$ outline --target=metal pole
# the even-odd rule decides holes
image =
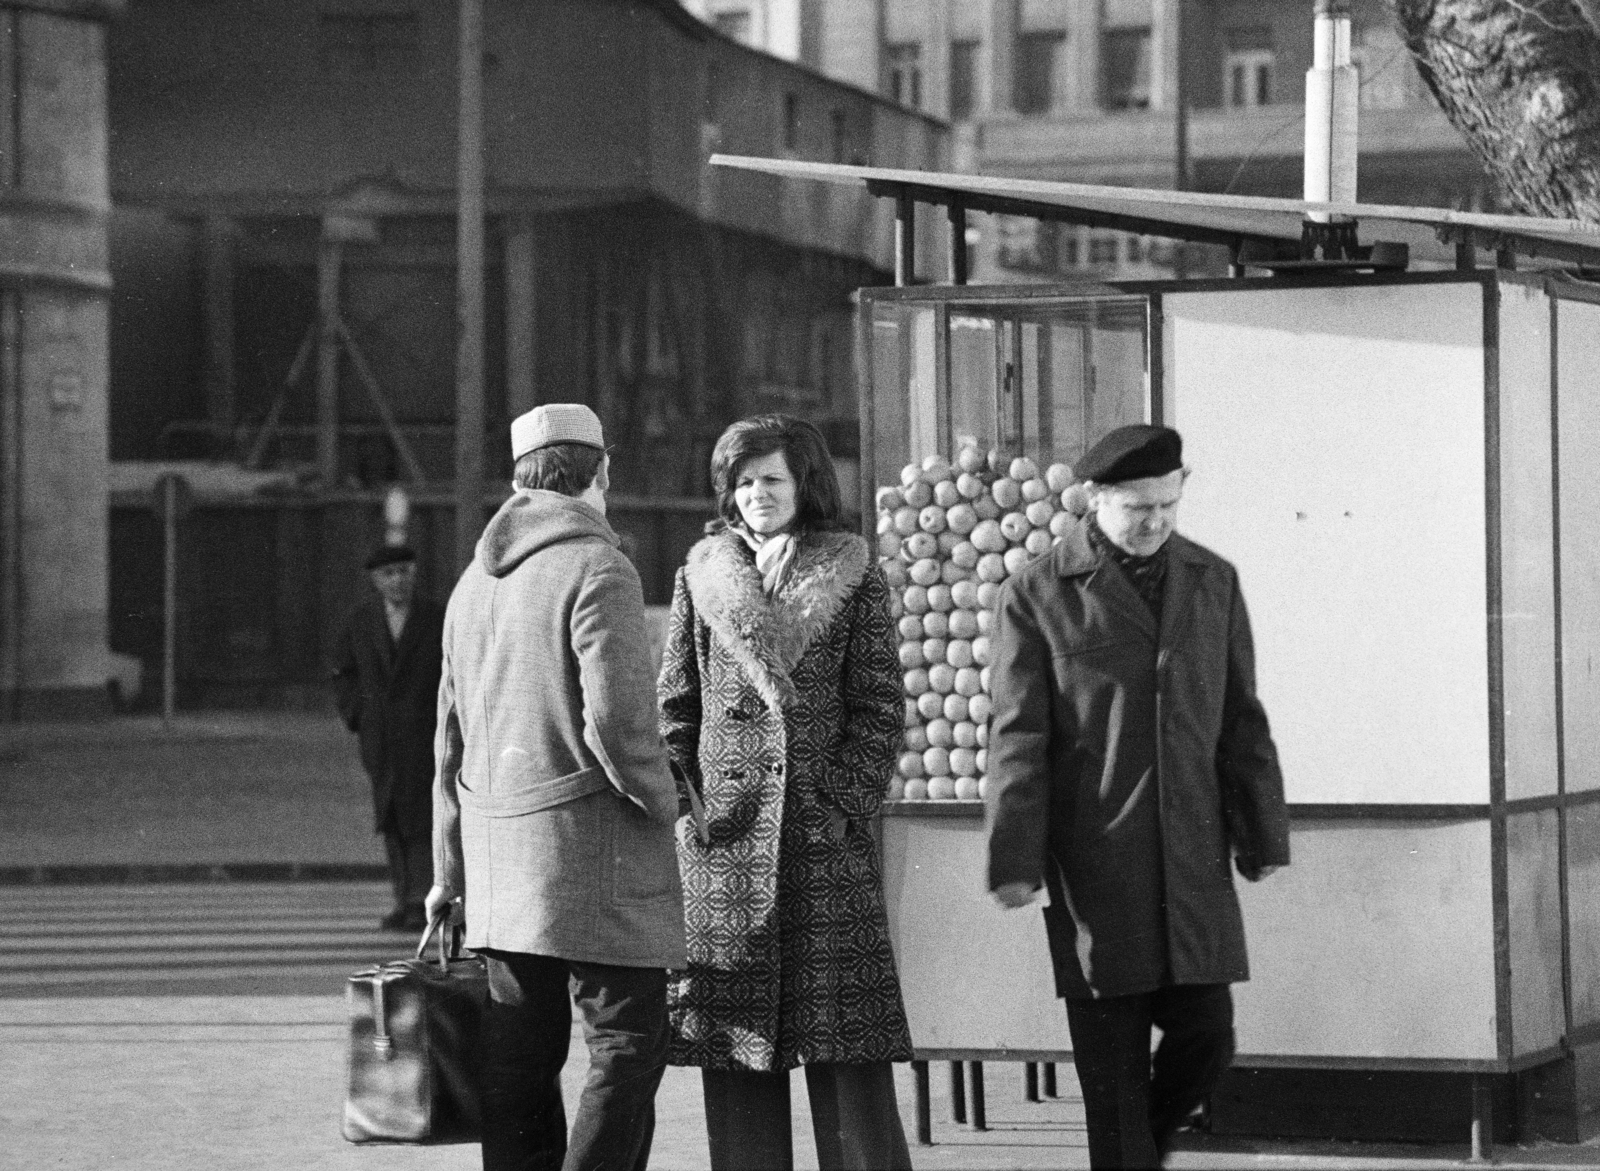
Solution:
[[[338,241],[323,240],[318,248],[318,369],[316,419],[317,423],[317,459],[320,479],[325,490],[338,487],[339,452],[338,447],[339,413],[339,342],[337,330],[342,257],[342,246]]]
[[[23,606],[21,592],[22,564],[22,426],[21,311],[20,294],[12,289],[0,290],[0,690],[0,718],[11,721],[17,718],[21,680],[21,667]]]
[[[484,0],[461,0],[459,17],[458,240],[455,496],[455,557],[457,572],[464,570],[472,558],[482,519],[484,423],[484,150],[482,65],[484,34]]]
[[[168,475],[162,478],[162,508],[164,535],[162,720],[170,724],[174,714],[175,683],[177,538],[177,500],[178,484],[176,476]]]
[[[1175,159],[1174,190],[1185,191],[1190,185],[1189,114],[1182,34],[1184,0],[1175,0],[1171,10],[1173,26],[1170,33],[1175,55],[1173,103],[1174,107]],[[1186,241],[1178,240],[1173,244],[1174,274],[1175,279],[1184,279],[1187,275]]]

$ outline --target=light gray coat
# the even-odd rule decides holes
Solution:
[[[673,832],[679,801],[659,733],[640,581],[602,514],[578,500],[553,492],[524,490],[509,499],[489,523],[446,611],[436,753],[434,829],[435,881],[465,894],[466,946],[523,952],[611,965],[675,968],[685,963],[683,908]]]

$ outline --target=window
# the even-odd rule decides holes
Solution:
[[[1224,100],[1226,105],[1233,108],[1252,108],[1272,104],[1273,53],[1269,50],[1246,50],[1227,53],[1224,65]]]
[[[1225,55],[1223,61],[1222,89],[1223,105],[1233,108],[1252,108],[1271,104],[1273,100],[1273,78],[1275,57],[1272,28],[1266,25],[1229,28],[1224,34]]]
[[[1106,29],[1102,34],[1101,67],[1102,91],[1101,98],[1103,109],[1110,110],[1146,109],[1150,106],[1151,84],[1151,30],[1147,28]]]
[[[831,113],[832,162],[842,164],[847,162],[849,151],[848,118],[844,112],[836,110]]]
[[[1064,88],[1061,77],[1066,36],[1059,32],[1035,32],[1020,35],[1017,40],[1014,68],[1014,107],[1020,114],[1043,114],[1061,108]]]
[[[743,44],[749,44],[751,40],[752,26],[752,18],[749,9],[729,9],[712,14],[711,25],[720,33]]]
[[[419,45],[418,20],[413,13],[392,12],[388,13],[323,13],[318,18],[320,56],[325,67],[343,68],[361,71],[407,65],[412,59]]]
[[[973,40],[957,40],[950,44],[950,84],[949,101],[950,117],[952,121],[963,121],[971,118],[975,110],[977,93],[977,63],[979,54],[980,42]]]
[[[886,46],[886,87],[889,98],[901,104],[914,108],[922,108],[922,84],[921,45],[917,43],[899,43]]]
[[[1104,235],[1098,234],[1091,237],[1089,242],[1088,261],[1091,266],[1113,267],[1117,264],[1119,249],[1119,237],[1115,235]]]

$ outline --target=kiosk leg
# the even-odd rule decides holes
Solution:
[[[1040,1101],[1039,1092],[1038,1064],[1030,1062],[1024,1064],[1024,1102],[1036,1103]]]
[[[958,1124],[967,1123],[967,1113],[964,1074],[964,1063],[959,1061],[949,1062],[951,1114],[952,1121]]]
[[[928,1146],[932,1145],[929,1064],[925,1061],[912,1061],[912,1067],[915,1089],[916,1140],[919,1145]]]
[[[1045,1098],[1058,1098],[1056,1065],[1054,1062],[1043,1063],[1043,1078],[1042,1093]]]
[[[1491,1084],[1484,1075],[1474,1074],[1472,1078],[1472,1110],[1470,1163],[1485,1164],[1494,1162],[1493,1115],[1493,1102]]]
[[[970,1098],[971,1102],[971,1129],[978,1131],[987,1131],[983,1062],[973,1060],[969,1065],[971,1076]]]

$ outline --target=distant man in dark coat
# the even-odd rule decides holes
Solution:
[[[1287,815],[1277,755],[1255,687],[1252,636],[1235,570],[1228,562],[1173,531],[1184,482],[1180,436],[1170,428],[1142,425],[1115,429],[1091,449],[1077,470],[1088,491],[1089,512],[1056,548],[1004,584],[997,600],[990,683],[994,701],[988,761],[988,886],[1003,907],[1023,906],[1046,889],[1045,918],[1058,994],[1065,998],[1074,1058],[1085,1101],[1092,1168],[1159,1167],[1173,1134],[1209,1092],[1234,1055],[1231,982],[1248,979],[1243,923],[1229,863],[1254,882],[1289,862]],[[1152,1064],[1151,1027],[1163,1034]]]
[[[385,840],[395,907],[381,922],[385,929],[420,930],[426,923],[423,904],[432,882],[432,790],[437,699],[441,671],[443,610],[415,590],[416,554],[405,545],[383,545],[372,552],[365,565],[375,591],[351,613],[339,641],[334,675],[339,709],[348,728],[359,735],[361,760],[372,783],[376,829]]]

